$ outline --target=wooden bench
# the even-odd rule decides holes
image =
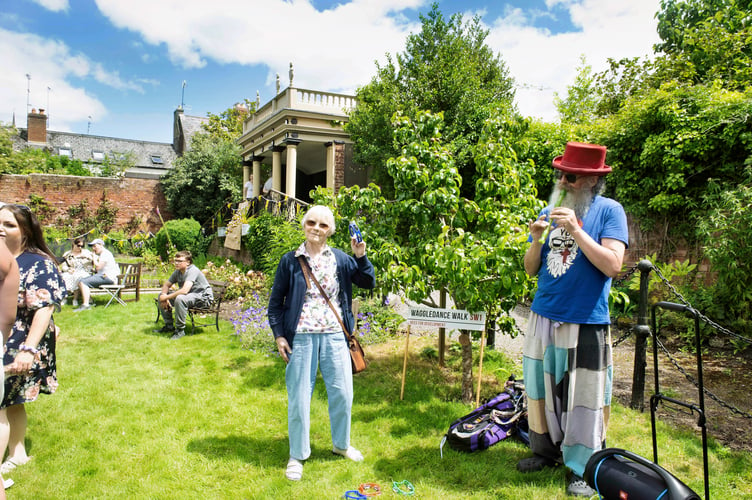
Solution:
[[[192,307],[188,309],[188,315],[190,318],[192,326],[191,334],[195,334],[195,328],[214,325],[219,332],[219,316],[221,305],[227,290],[228,282],[209,279],[206,281],[211,285],[214,299],[211,304],[204,308]],[[155,298],[155,304],[157,308],[157,316],[155,322],[158,322],[161,316],[158,298]],[[197,317],[206,316],[209,322],[203,323],[197,323]]]
[[[140,301],[140,295],[142,262],[132,263],[128,263],[118,262],[120,273],[117,278],[117,283],[112,285],[105,285],[95,288],[90,288],[91,295],[109,294],[110,300],[105,307],[106,307],[114,300],[124,305],[127,302]],[[134,298],[122,299],[122,291],[131,291],[135,292]]]

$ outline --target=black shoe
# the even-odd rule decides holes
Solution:
[[[178,330],[171,336],[171,340],[174,340],[179,339],[185,336],[185,331],[183,330]]]
[[[547,467],[555,467],[559,464],[554,460],[540,455],[534,454],[532,457],[524,458],[517,463],[517,470],[524,473],[539,471]]]
[[[153,332],[156,333],[171,333],[175,331],[174,327],[166,325],[158,329],[154,329]]]

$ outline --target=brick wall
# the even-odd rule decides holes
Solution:
[[[0,202],[27,204],[31,194],[43,197],[56,212],[54,217],[66,215],[68,207],[77,205],[84,199],[88,200],[88,205],[94,212],[105,198],[117,208],[116,228],[126,225],[136,216],[140,216],[143,223],[141,229],[155,232],[162,226],[156,211],[158,207],[165,221],[170,218],[167,208],[167,203],[158,180],[125,178],[108,178],[69,176],[42,174],[19,175],[4,174],[0,176]]]
[[[335,142],[334,149],[334,189],[335,194],[339,189],[345,185],[345,149],[344,144]]]

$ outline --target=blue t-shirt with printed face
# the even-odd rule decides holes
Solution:
[[[611,285],[611,278],[605,275],[590,262],[581,250],[572,236],[562,227],[552,227],[547,240],[541,248],[541,267],[538,274],[538,288],[531,307],[532,311],[551,320],[580,324],[609,324],[608,296]],[[598,243],[607,238],[618,240],[628,246],[628,232],[626,215],[622,206],[617,202],[608,198],[596,196],[582,223],[582,229]],[[551,208],[547,207],[539,215],[547,215]]]

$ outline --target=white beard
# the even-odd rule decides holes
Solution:
[[[588,188],[582,188],[578,189],[572,189],[566,190],[566,195],[559,206],[572,209],[579,220],[583,220],[589,210],[594,198],[592,191]],[[556,183],[549,199],[549,206],[553,208],[560,197],[563,189],[559,183]]]

